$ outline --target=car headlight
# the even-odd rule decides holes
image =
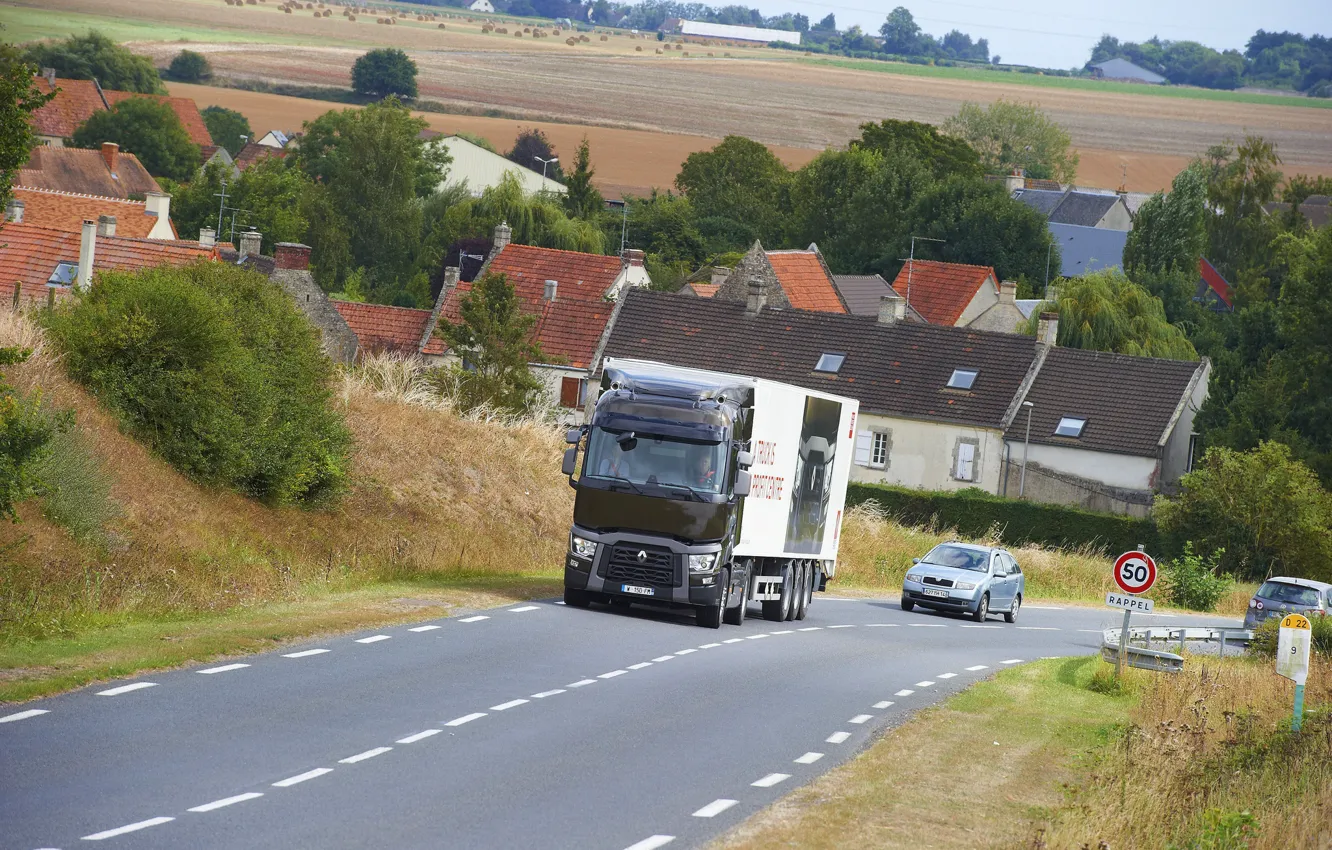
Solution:
[[[580,557],[588,559],[593,559],[596,551],[596,543],[576,536],[571,536],[571,548],[574,553]]]
[[[973,582],[956,582],[953,588],[960,590],[974,590],[977,586],[977,584]]]
[[[923,583],[923,574],[908,573],[905,577],[906,581],[917,583]]]
[[[715,552],[710,554],[694,555],[688,555],[688,567],[690,572],[696,572],[701,573],[713,571],[718,556]]]

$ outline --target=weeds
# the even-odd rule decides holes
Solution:
[[[56,433],[50,444],[50,451],[37,465],[35,469],[43,496],[43,512],[46,517],[66,529],[77,541],[103,544],[107,527],[121,512],[111,496],[112,476],[104,467],[83,433],[73,428],[68,428]]]

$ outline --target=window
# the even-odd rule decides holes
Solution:
[[[947,388],[963,390],[970,390],[977,376],[978,372],[974,370],[962,369],[955,369],[952,374],[947,384]]]
[[[876,468],[884,468],[887,462],[888,446],[888,435],[880,432],[874,433],[871,454],[870,466]]]
[[[815,371],[835,374],[840,370],[846,358],[846,355],[833,353],[823,353],[820,357],[815,367]]]
[[[978,446],[977,442],[959,440],[957,444],[953,476],[956,480],[965,481],[975,481],[975,458]]]
[[[1080,437],[1086,422],[1084,418],[1062,417],[1055,431],[1055,435],[1074,438]]]
[[[53,271],[47,282],[48,284],[67,285],[71,285],[77,274],[77,263],[71,262],[59,262]]]
[[[889,465],[892,443],[892,435],[890,430],[864,430],[857,433],[854,462],[858,465],[876,469],[886,469]]]
[[[562,378],[560,393],[560,405],[566,408],[580,408],[584,401],[587,383],[586,379],[567,376]]]

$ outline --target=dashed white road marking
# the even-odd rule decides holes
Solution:
[[[570,689],[574,689],[590,685],[595,684],[595,680],[591,679],[583,679],[565,686]]]
[[[487,715],[481,712],[477,712],[459,717],[445,723],[445,726],[452,727],[456,727],[468,723]]]
[[[242,802],[258,798],[264,795],[259,792],[249,792],[227,798],[218,800],[188,809],[189,812],[202,813],[208,812]]]
[[[718,647],[722,645],[720,642],[715,642],[701,645],[697,648],[702,649],[707,649],[714,648]]]
[[[384,753],[391,751],[392,747],[379,747],[339,760],[339,763],[348,764],[352,764],[375,757]]]
[[[894,704],[892,701],[887,701],[886,700],[875,703],[873,707],[881,710],[890,707]]]
[[[873,628],[877,627],[881,628],[892,627],[898,627],[900,624],[892,623],[875,623],[871,624],[867,624],[867,627]]]
[[[699,650],[692,648],[688,648],[674,653],[675,655],[680,656],[691,654],[696,652]]]
[[[738,801],[730,799],[718,799],[694,812],[692,816],[703,818],[711,818],[736,805]]]
[[[933,627],[937,628],[948,627],[948,624],[928,623],[912,623],[907,625],[911,627],[917,627],[924,628]]]
[[[872,719],[873,715],[865,714],[859,714],[849,720],[848,723],[859,725],[864,723]]]
[[[408,631],[417,633],[434,630],[441,628],[439,625],[435,625],[427,625],[409,628]]]
[[[390,635],[381,634],[355,640],[356,643],[367,644],[379,642],[385,640],[391,639]]]
[[[1044,627],[1022,626],[1018,626],[1017,629],[1022,630],[1052,631],[1060,631],[1061,629],[1054,627]]]
[[[914,684],[916,688],[924,688],[933,686],[936,682],[929,680],[925,680]]]
[[[479,615],[461,619],[459,622],[464,623],[469,623],[478,622],[484,620],[489,619],[489,617],[484,615]]]
[[[530,611],[539,610],[539,606],[533,605],[523,606],[507,610],[512,613],[518,613]]]
[[[286,788],[329,773],[334,771],[330,768],[319,768],[273,783],[273,787],[281,787]]]
[[[629,670],[638,670],[652,665],[654,663],[649,661],[647,662],[641,662],[636,664],[630,665],[626,668]]]
[[[948,672],[950,673],[937,674],[936,678],[943,680],[950,679],[956,677],[956,673]]]
[[[421,732],[410,735],[402,739],[397,740],[396,743],[401,744],[411,744],[430,737],[440,733],[443,730],[437,729],[428,729]]]
[[[818,630],[822,630],[822,627],[803,627],[797,630],[803,632],[808,632]]]
[[[1023,663],[1023,659],[1008,659],[1010,660],[1005,660],[1001,662],[1001,664],[1010,665],[1019,663]]]
[[[895,693],[895,696],[902,697],[909,696],[913,694],[915,690],[908,689],[904,689]]]
[[[1022,606],[1027,609],[1049,610],[1060,611],[1065,609],[1061,607],[1036,605],[1024,605]]]
[[[173,817],[163,817],[154,818],[86,836],[81,840],[98,841],[173,821]]]
[[[231,671],[250,667],[250,664],[240,663],[231,664],[197,671],[198,673],[207,675]]]
[[[851,733],[843,731],[839,731],[834,733],[825,739],[825,743],[840,744],[846,741],[851,735]]]
[[[808,752],[794,760],[797,763],[809,765],[816,762],[823,757],[824,754],[816,752]]]
[[[965,624],[960,626],[961,628],[976,629],[999,629],[1003,627],[995,625],[966,624]]]
[[[674,840],[674,836],[664,835],[653,835],[624,849],[627,850],[655,850],[664,846]]]
[[[775,631],[770,634],[774,635],[780,635],[791,634],[795,632],[792,630],[781,630],[779,631]]]
[[[758,639],[765,638],[769,636],[767,633],[759,633],[761,634],[750,635],[745,639]]]
[[[1076,631],[1083,633],[1094,633],[1099,634],[1103,632],[1103,630],[1095,629],[1079,629]]]
[[[302,658],[330,652],[331,650],[324,648],[320,648],[318,649],[313,649],[286,654],[282,657],[291,658]]]
[[[44,714],[49,712],[48,710],[32,709],[1,717],[0,718],[0,723],[6,723],[26,719]]]
[[[628,671],[622,669],[618,669],[597,676],[598,679],[610,679],[624,674]]]
[[[504,711],[530,702],[526,699],[516,699],[491,707],[491,711]]]
[[[751,786],[756,787],[761,787],[765,788],[774,786],[791,777],[789,774],[776,773],[772,773],[752,783]]]
[[[156,683],[150,682],[139,682],[132,684],[121,686],[98,692],[96,695],[107,696],[113,696],[156,686]]]
[[[723,641],[724,644],[730,644],[742,642],[745,638],[734,638]]]
[[[554,690],[545,691],[531,695],[536,699],[541,699],[567,692],[565,689],[552,689]]]
[[[987,665],[974,665],[965,669],[969,672],[974,672],[982,670],[988,669]]]
[[[676,656],[672,655],[664,655],[652,659],[652,662],[657,663],[663,662],[671,660]]]
[[[832,625],[827,628],[831,629],[837,629],[852,628],[856,626],[853,624],[842,624],[838,625]]]

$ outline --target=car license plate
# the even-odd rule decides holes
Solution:
[[[642,587],[630,585],[622,585],[622,592],[636,595],[651,596],[655,595],[655,589],[648,587]]]
[[[927,588],[922,591],[923,595],[932,597],[945,598],[949,597],[949,592],[945,590]]]

